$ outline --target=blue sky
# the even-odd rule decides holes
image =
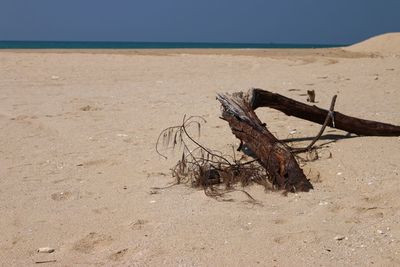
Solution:
[[[203,42],[298,43],[329,44],[347,44],[357,42],[374,35],[389,32],[400,31],[400,0],[253,0],[103,0],[0,0],[0,40],[43,40],[66,41],[122,41]]]

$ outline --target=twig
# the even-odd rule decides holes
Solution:
[[[208,149],[199,143],[190,136],[187,131],[185,125],[187,121],[188,120],[193,117],[189,117],[186,121],[185,118],[186,115],[185,114],[183,121],[182,129],[186,136],[195,144],[199,147],[203,149],[204,151],[213,156],[221,159],[227,163],[227,164],[231,166],[232,165],[227,159],[223,157],[213,153]]]
[[[318,134],[317,135],[309,145],[305,148],[292,148],[292,152],[296,153],[300,153],[311,150],[313,146],[319,139],[322,135],[325,129],[328,124],[330,119],[331,119],[333,128],[335,128],[334,113],[334,108],[336,101],[337,95],[334,95],[331,102],[330,108],[327,115],[323,125],[322,126]]]
[[[161,156],[165,159],[167,159],[167,157],[161,153],[158,149],[158,146],[161,138],[167,131],[175,129],[178,129],[182,126],[174,126],[166,128],[159,134],[159,135],[156,142],[155,149],[157,154]]]
[[[46,260],[42,261],[35,261],[35,264],[52,263],[58,261],[56,260]]]

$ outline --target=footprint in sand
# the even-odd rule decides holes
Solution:
[[[56,201],[61,201],[70,199],[73,195],[71,192],[67,191],[63,192],[60,192],[54,193],[51,195],[51,199],[55,200]]]
[[[274,219],[273,222],[275,224],[285,224],[287,221],[284,219]]]
[[[20,115],[19,116],[11,118],[11,120],[22,121],[34,119],[35,119],[39,118],[36,116]]]
[[[103,208],[98,208],[91,210],[96,214],[101,214],[105,212],[108,212],[108,208],[106,207],[101,207]]]
[[[75,243],[73,247],[73,250],[83,253],[87,254],[93,252],[97,247],[106,246],[112,243],[112,239],[113,241],[112,237],[107,235],[95,233],[96,232],[91,232],[86,236]]]
[[[149,221],[141,219],[136,220],[138,221],[133,222],[130,224],[130,228],[133,230],[141,230],[144,226],[144,225],[148,223]]]
[[[284,244],[289,242],[293,242],[293,240],[304,240],[308,243],[315,242],[319,241],[318,240],[316,233],[316,231],[302,231],[298,232],[290,233],[283,235],[275,236],[273,239],[274,242],[278,244]]]
[[[118,261],[121,260],[128,251],[128,248],[126,248],[121,250],[120,250],[110,255],[109,258],[114,261]]]
[[[96,166],[108,163],[108,160],[104,159],[99,159],[97,160],[91,160],[83,162],[79,164],[76,165],[79,167],[83,167],[81,166],[85,167]]]
[[[96,107],[89,105],[87,105],[80,108],[81,111],[97,111],[102,110],[102,108]]]

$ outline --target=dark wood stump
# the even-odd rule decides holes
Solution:
[[[253,109],[249,101],[249,96],[242,93],[235,93],[233,94],[218,94],[217,99],[222,103],[222,118],[228,122],[233,133],[236,137],[246,144],[246,146],[252,150],[260,164],[265,168],[273,185],[280,189],[291,192],[302,191],[308,191],[313,188],[312,184],[308,180],[287,146],[272,135],[265,126],[258,118]]]

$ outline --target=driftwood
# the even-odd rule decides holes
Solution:
[[[223,109],[222,114],[222,118],[228,122],[233,133],[236,137],[246,144],[246,145],[256,156],[259,162],[266,170],[272,183],[279,189],[291,192],[300,191],[310,191],[313,187],[299,166],[289,148],[272,135],[261,121],[259,120],[251,106],[247,95],[240,93],[235,93],[231,95],[225,94],[218,94],[217,99],[221,102]]]
[[[323,109],[305,104],[275,93],[259,89],[252,89],[249,93],[249,101],[250,107],[254,110],[260,107],[269,107],[280,111],[289,116],[293,116],[313,122],[317,123],[322,125],[329,114],[328,110]],[[328,123],[328,126],[342,130],[359,135],[368,136],[400,136],[400,126],[397,126],[385,123],[361,119],[345,115],[335,111],[333,116]]]
[[[315,90],[307,90],[307,96],[308,94],[307,102],[315,103],[315,99],[316,95],[315,94]]]
[[[184,117],[181,124],[164,129],[160,134],[156,143],[156,152],[163,157],[168,158],[158,149],[162,147],[166,148],[176,148],[182,151],[182,157],[172,169],[173,177],[177,178],[174,184],[161,188],[152,188],[158,190],[182,183],[188,183],[195,187],[203,188],[207,195],[223,201],[229,201],[233,200],[224,198],[224,194],[235,191],[243,192],[248,196],[250,202],[257,204],[255,199],[245,191],[237,188],[236,183],[244,186],[254,183],[263,185],[266,190],[277,189],[287,192],[308,191],[314,188],[296,161],[295,154],[309,151],[313,149],[316,142],[321,136],[327,126],[343,130],[360,135],[391,136],[400,136],[400,126],[351,117],[335,111],[336,94],[332,99],[329,110],[327,110],[301,103],[281,95],[258,89],[251,89],[248,93],[218,94],[217,98],[222,106],[222,119],[228,122],[233,134],[241,141],[239,149],[254,158],[249,161],[247,156],[236,157],[234,149],[232,155],[227,155],[215,150],[210,149],[198,142],[188,130],[194,127],[200,137],[200,124],[205,122],[204,118],[196,116]],[[283,112],[287,115],[294,116],[323,125],[321,129],[310,145],[304,148],[293,148],[276,138],[258,118],[254,110],[260,107],[269,107]],[[225,189],[220,186],[225,184]]]
[[[374,121],[365,120],[349,116],[333,111],[336,99],[336,96],[333,97],[330,110],[327,110],[305,104],[280,95],[259,89],[252,89],[246,94],[241,92],[230,94],[218,94],[217,99],[222,105],[222,119],[227,121],[234,135],[243,143],[250,149],[253,155],[266,170],[271,181],[277,188],[292,192],[299,191],[309,191],[313,187],[302,171],[292,153],[310,150],[314,144],[322,134],[326,126],[332,127],[360,135],[379,136],[400,136],[400,126],[393,125]],[[297,117],[323,125],[321,130],[311,144],[306,149],[292,149],[279,140],[268,131],[265,124],[260,121],[254,111],[257,107],[268,107],[282,111],[287,115]]]

